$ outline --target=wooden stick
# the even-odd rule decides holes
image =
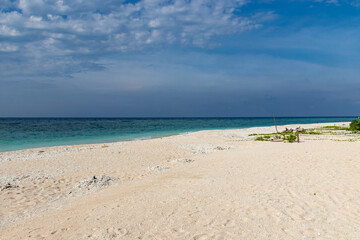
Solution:
[[[297,141],[299,144],[299,131],[298,130],[296,131],[297,137]]]
[[[273,116],[276,130],[277,133],[279,134],[277,127],[275,116],[275,113]]]

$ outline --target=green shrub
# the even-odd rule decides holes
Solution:
[[[325,126],[321,128],[324,128],[322,129],[333,130],[343,130],[347,131],[350,129],[348,127],[336,126]]]
[[[350,130],[353,131],[360,131],[360,116],[358,120],[355,120],[351,121],[350,126]]]
[[[321,135],[322,133],[321,132],[311,131],[305,131],[303,132],[299,132],[300,134],[304,134],[317,135]]]
[[[255,138],[255,141],[267,141],[267,139],[266,139],[262,136]]]
[[[297,138],[298,137],[294,134],[291,134],[287,136],[286,139],[286,140],[290,142],[294,142]]]
[[[283,133],[283,140],[286,141],[290,142],[290,143],[294,142],[297,138],[296,133]]]

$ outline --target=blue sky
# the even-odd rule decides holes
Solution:
[[[252,1],[248,0],[141,0],[137,1],[93,0],[0,0],[0,117],[183,117],[273,116],[317,116],[360,115],[360,1],[310,0],[275,1],[269,0]]]

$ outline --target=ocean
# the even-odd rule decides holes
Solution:
[[[0,152],[42,147],[67,145],[113,142],[160,137],[189,132],[202,130],[247,128],[251,127],[270,126],[274,125],[273,117],[266,117],[258,118],[254,117],[252,118],[0,118]],[[277,117],[277,125],[292,124],[300,124],[350,121],[356,119],[356,117]]]

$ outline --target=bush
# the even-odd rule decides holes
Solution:
[[[285,140],[291,143],[295,141],[297,138],[296,133],[285,133],[284,132],[283,137],[284,142]]]
[[[311,131],[309,132],[305,133],[307,134],[314,135],[320,135],[323,133],[319,132]]]
[[[287,140],[291,143],[295,141],[297,138],[297,136],[293,134],[292,134],[288,136],[287,136],[286,140]]]
[[[260,137],[255,138],[255,141],[267,141],[264,137],[260,136]]]
[[[343,130],[348,131],[349,129],[350,128],[339,126],[325,126],[321,128],[324,128],[322,129],[333,130]]]
[[[350,126],[350,130],[353,131],[360,131],[360,116],[358,120],[355,120],[351,121]]]

